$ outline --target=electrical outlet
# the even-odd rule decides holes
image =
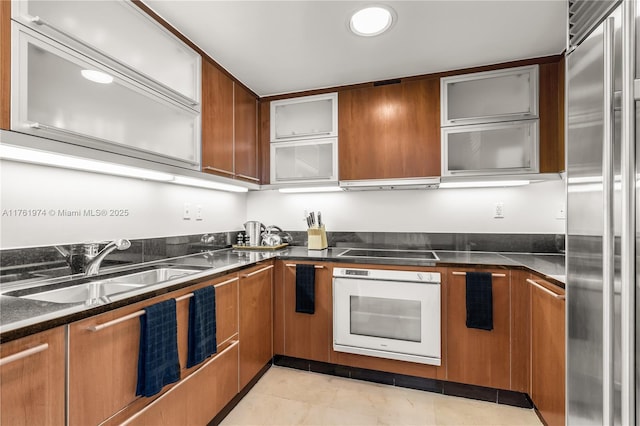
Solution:
[[[202,221],[203,219],[202,209],[202,205],[197,205],[196,208],[196,214],[195,214],[197,222],[198,221]]]
[[[566,212],[564,207],[560,207],[557,212],[556,215],[556,219],[561,220],[567,219],[566,218]]]
[[[190,220],[191,218],[192,213],[191,210],[191,204],[189,203],[184,203],[183,210],[183,220]]]
[[[504,218],[504,203],[502,202],[497,202],[496,204],[495,202],[494,218]]]

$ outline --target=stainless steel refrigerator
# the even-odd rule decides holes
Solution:
[[[639,306],[638,273],[639,219],[637,173],[638,156],[636,122],[640,108],[636,98],[640,93],[640,84],[636,84],[638,38],[636,33],[637,9],[636,0],[612,1],[593,1],[569,0],[569,38],[566,61],[567,65],[567,240],[566,247],[567,269],[567,345],[566,420],[569,425],[638,424],[639,362],[637,353]]]

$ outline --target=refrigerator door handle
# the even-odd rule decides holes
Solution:
[[[635,368],[635,326],[636,322],[635,315],[635,265],[636,259],[635,246],[636,230],[635,217],[636,201],[635,193],[636,189],[635,116],[635,95],[634,97],[636,46],[636,1],[624,1],[622,8],[622,105],[621,122],[622,126],[621,139],[621,310],[621,353],[622,357],[621,374],[621,418],[622,424],[636,424],[635,401]]]
[[[614,81],[614,44],[615,20],[612,16],[603,22],[603,52],[604,60],[603,87],[604,91],[603,102],[603,133],[602,156],[603,202],[604,206],[603,219],[602,255],[603,293],[602,305],[603,311],[603,342],[602,349],[603,375],[603,424],[613,424],[614,420],[614,275],[614,185],[614,112],[615,104]]]

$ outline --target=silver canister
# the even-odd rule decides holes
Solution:
[[[258,221],[248,221],[244,223],[245,233],[249,238],[249,246],[257,247],[261,245],[261,234],[265,229],[264,225]]]

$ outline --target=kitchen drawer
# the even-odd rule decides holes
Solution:
[[[63,425],[65,421],[65,330],[63,326],[39,333],[0,345],[0,424],[13,426],[56,425]]]

